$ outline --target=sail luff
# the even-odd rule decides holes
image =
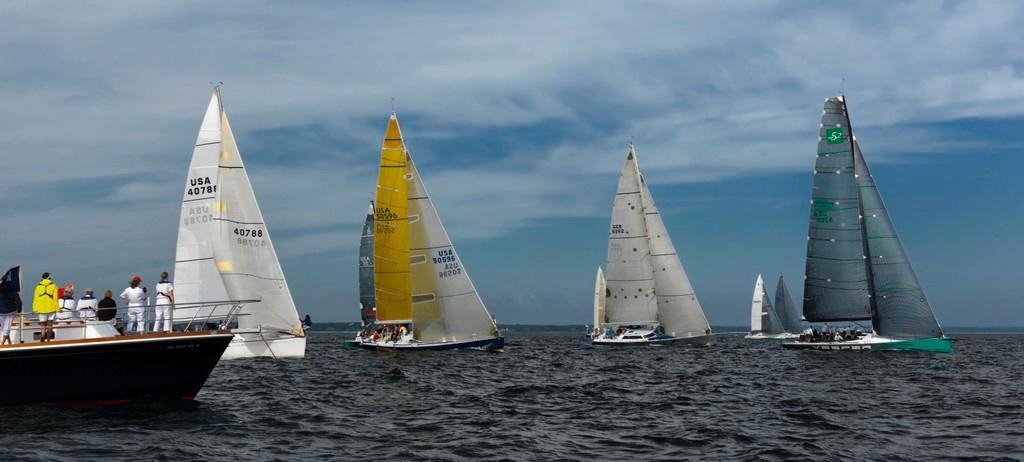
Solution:
[[[375,306],[374,281],[374,259],[373,255],[374,239],[374,205],[371,200],[365,219],[360,241],[359,268],[360,314],[363,325],[371,323],[376,319],[372,312]]]
[[[825,100],[819,133],[819,140],[812,187],[804,284],[803,316],[810,322],[845,321],[871,319],[871,311],[859,209],[859,196],[854,175],[853,149],[842,97],[832,97]]]
[[[650,249],[650,264],[654,278],[658,319],[667,334],[680,338],[706,335],[710,334],[710,327],[690,281],[644,177],[641,174],[641,202],[643,206],[645,227]]]
[[[377,322],[407,322],[412,320],[412,307],[409,252],[409,217],[406,150],[396,115],[392,114],[389,120],[382,146],[376,193],[374,227],[374,287],[377,304]]]
[[[658,322],[653,272],[650,265],[650,249],[642,203],[640,177],[632,144],[622,170],[613,206],[609,240],[606,280],[611,297],[606,300],[606,315],[609,324],[654,324]]]
[[[863,208],[865,243],[872,280],[872,297],[875,303],[874,330],[880,335],[893,338],[924,338],[941,337],[943,333],[927,300],[909,260],[858,144],[855,140],[854,145],[858,184]]]

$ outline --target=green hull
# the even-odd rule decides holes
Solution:
[[[343,344],[345,346],[343,347],[358,348],[360,344],[361,343],[357,340],[345,340]]]
[[[921,339],[903,340],[880,344],[872,346],[872,349],[885,350],[912,350],[951,353],[953,349],[952,341],[947,337],[939,337],[937,338],[927,338]]]

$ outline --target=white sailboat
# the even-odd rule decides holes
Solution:
[[[595,293],[604,293],[604,304],[595,302],[595,328],[590,337],[594,344],[615,345],[647,344],[680,341],[691,343],[706,343],[710,340],[711,330],[647,185],[639,170],[634,146],[631,144],[620,178],[613,206],[609,241],[606,279],[598,278],[598,286],[605,284],[605,290],[596,289]]]
[[[304,357],[306,339],[290,292],[256,199],[225,113],[218,88],[213,92],[196,141],[183,197],[175,264],[175,303],[196,305],[231,300],[260,300],[245,305],[238,316],[237,327],[232,329],[234,337],[221,359],[232,359],[264,356],[277,358]],[[215,308],[199,307],[178,308],[174,312],[175,323],[186,323],[197,317],[226,316],[231,305],[225,304]]]
[[[766,291],[762,275],[758,274],[755,285],[751,307],[751,326],[750,333],[744,338],[757,340],[766,339],[787,339],[799,337],[797,333],[787,332],[782,318],[771,302]]]
[[[403,140],[396,114],[391,114],[382,147],[375,204],[373,256],[374,286],[377,310],[375,324],[378,328],[369,339],[364,338],[360,347],[375,350],[443,350],[469,348],[500,350],[504,347],[504,339],[482,301],[450,240]]]

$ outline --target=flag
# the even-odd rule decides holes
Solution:
[[[0,278],[0,313],[5,313],[20,312],[22,307],[22,302],[19,293],[21,289],[21,266],[12,268]]]

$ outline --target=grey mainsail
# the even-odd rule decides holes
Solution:
[[[868,251],[876,316],[873,323],[875,330],[879,335],[896,338],[922,338],[939,337],[943,335],[914,272],[859,147],[855,138],[854,143],[854,155],[864,220],[864,233]]]
[[[810,322],[865,320],[872,318],[859,212],[859,204],[849,124],[845,112],[845,107],[841,97],[832,97],[825,101],[821,124],[812,188],[804,288],[803,315]]]
[[[376,304],[374,284],[374,260],[373,256],[374,242],[374,206],[371,200],[364,224],[361,237],[359,260],[360,315],[364,325],[375,321],[375,309]]]
[[[793,333],[800,333],[802,329],[800,314],[796,310],[792,301],[792,297],[788,290],[782,273],[780,273],[776,289],[775,298],[775,309],[786,332]]]

